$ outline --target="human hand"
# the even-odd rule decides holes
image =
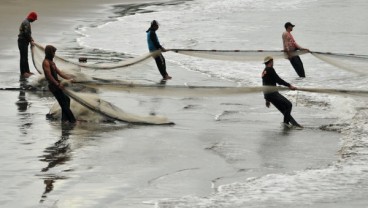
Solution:
[[[267,100],[265,104],[268,109],[270,106],[270,102],[268,101]]]
[[[64,86],[61,82],[57,85],[59,89],[63,90],[64,88]]]
[[[289,89],[293,90],[297,90],[297,87],[296,87],[292,85],[291,86],[290,84]]]

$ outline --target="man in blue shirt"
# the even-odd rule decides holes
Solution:
[[[162,50],[160,51],[165,53],[166,49],[160,45],[160,43],[156,34],[157,29],[158,31],[159,26],[158,22],[155,20],[153,20],[149,29],[146,31],[147,35],[147,40],[149,51],[152,52],[158,50]],[[163,80],[167,80],[172,78],[173,77],[169,76],[166,70],[166,65],[164,56],[160,53],[158,56],[154,57],[155,61],[161,75],[162,75],[163,79]]]

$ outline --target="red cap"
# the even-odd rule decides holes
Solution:
[[[27,17],[27,19],[33,20],[33,21],[37,20],[37,13],[35,12],[30,12]]]

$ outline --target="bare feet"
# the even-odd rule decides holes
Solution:
[[[167,75],[162,79],[165,80],[172,79],[172,77],[168,75]]]
[[[30,76],[34,74],[32,73],[26,73],[28,72],[22,74],[22,76],[26,78],[30,77]]]

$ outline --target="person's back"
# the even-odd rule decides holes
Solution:
[[[152,52],[158,50],[162,47],[159,42],[157,35],[154,29],[152,28],[150,28],[146,31],[147,35],[147,42],[149,51]]]

